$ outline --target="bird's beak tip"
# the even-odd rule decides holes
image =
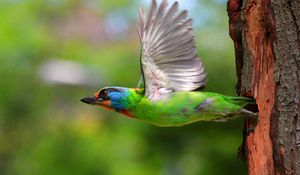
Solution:
[[[94,102],[93,98],[87,97],[86,98],[82,98],[80,101],[87,104],[93,104]]]

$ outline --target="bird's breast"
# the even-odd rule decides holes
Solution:
[[[133,114],[131,114],[133,113],[127,110],[122,110],[118,112],[120,112],[120,113],[130,118],[135,118]]]

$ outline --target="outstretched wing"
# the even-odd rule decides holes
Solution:
[[[205,72],[204,67],[201,61],[197,56],[194,35],[192,29],[192,20],[187,17],[187,11],[183,11],[177,15],[178,6],[178,2],[175,2],[167,11],[167,0],[164,0],[158,8],[156,0],[152,0],[152,3],[146,19],[142,8],[140,8],[140,24],[138,29],[142,47],[141,59],[141,63],[143,78],[146,90],[145,95],[152,100],[158,99],[164,95],[176,91],[189,91],[194,90],[205,85],[207,76]]]

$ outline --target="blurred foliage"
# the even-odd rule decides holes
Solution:
[[[246,165],[236,158],[237,150],[242,141],[242,119],[237,119],[223,123],[206,122],[192,124],[184,127],[176,128],[160,128],[124,117],[119,114],[107,111],[83,104],[78,100],[103,86],[113,85],[135,87],[139,77],[139,44],[134,24],[136,19],[131,17],[137,15],[137,6],[144,3],[126,0],[119,1],[89,0],[44,0],[40,1],[2,0],[0,4],[0,93],[0,175],[56,175],[75,174],[146,175],[160,174],[171,175],[226,174],[246,174]],[[194,17],[196,23],[195,30],[200,55],[204,62],[209,75],[209,84],[205,90],[219,92],[230,95],[235,95],[235,67],[232,43],[228,35],[227,17],[225,2],[221,1],[197,0],[195,8]],[[57,84],[47,84],[39,78],[40,65],[50,59],[66,60],[78,63],[89,69],[97,70],[101,79],[97,86],[81,86]],[[124,12],[123,18],[117,18],[115,26],[120,27],[124,31],[112,30],[107,29],[108,18],[115,10],[119,17]],[[117,37],[122,34],[126,33],[126,37]],[[124,21],[128,23],[127,29]]]

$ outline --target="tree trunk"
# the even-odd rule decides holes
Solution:
[[[248,164],[248,173],[251,175],[295,174],[300,175],[300,51],[300,0],[228,0],[228,11],[230,27],[230,35],[234,42],[236,59],[236,66],[238,79],[237,90],[240,95],[254,97],[257,102],[259,113],[259,121],[253,132],[246,136],[245,145],[245,151]],[[249,127],[252,121],[247,120],[244,127]]]

